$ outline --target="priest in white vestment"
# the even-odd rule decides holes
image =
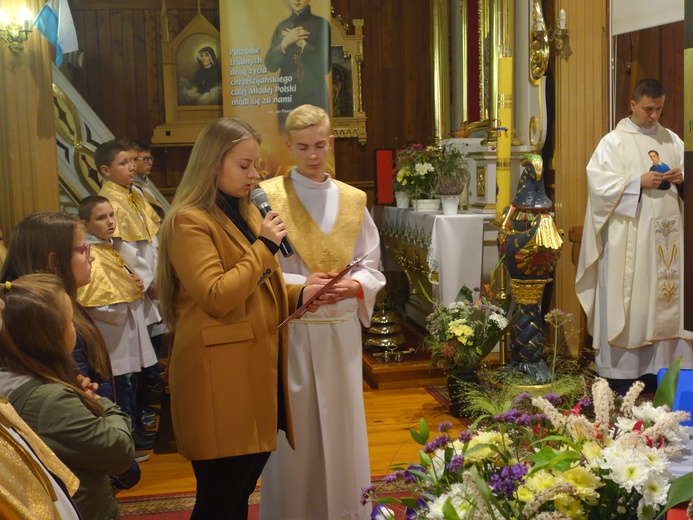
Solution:
[[[657,80],[647,79],[637,83],[630,102],[632,114],[619,122],[616,128],[601,140],[587,167],[588,197],[581,250],[576,279],[576,291],[587,317],[587,329],[594,339],[597,373],[611,380],[632,380],[668,367],[677,357],[682,357],[682,368],[693,368],[693,353],[689,333],[683,329],[683,170],[683,143],[678,136],[658,123],[665,98],[664,88]],[[653,150],[669,168],[667,172],[650,171]]]
[[[279,256],[286,283],[295,284],[325,283],[330,278],[323,273],[337,273],[354,259],[364,257],[363,261],[337,283],[329,305],[323,305],[316,313],[308,313],[290,324],[289,349],[289,390],[294,421],[295,451],[291,449],[284,435],[280,431],[277,451],[272,454],[262,474],[260,520],[345,520],[370,518],[370,509],[360,503],[361,489],[370,484],[369,454],[362,389],[362,365],[361,324],[369,326],[376,295],[386,282],[380,270],[379,234],[366,208],[366,197],[363,192],[331,178],[325,171],[332,140],[329,117],[321,108],[303,104],[289,114],[286,124],[290,140],[288,144],[297,163],[290,176],[271,179],[260,185],[267,193],[271,206],[284,220],[295,254],[287,258]]]

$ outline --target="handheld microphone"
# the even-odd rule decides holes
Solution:
[[[266,193],[259,187],[252,190],[250,197],[252,202],[259,210],[264,218],[271,209]],[[284,257],[291,257],[294,253],[293,249],[287,237],[282,238],[279,248]]]

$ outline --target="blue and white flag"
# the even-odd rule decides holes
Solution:
[[[45,36],[48,41],[56,47],[56,65],[60,66],[63,59],[63,54],[76,51],[78,50],[77,36],[74,24],[69,7],[68,0],[48,0],[39,13],[33,25]]]

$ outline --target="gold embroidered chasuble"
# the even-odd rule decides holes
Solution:
[[[3,453],[0,475],[0,518],[28,518],[33,520],[54,519],[58,517],[54,503],[56,495],[46,471],[32,456],[6,429],[12,429],[20,435],[47,469],[58,477],[65,485],[71,496],[78,490],[79,481],[75,476],[28,426],[19,416],[6,398],[2,397],[0,401],[0,423],[5,427],[0,427],[0,453]]]
[[[306,265],[313,272],[339,272],[353,260],[353,249],[360,232],[366,204],[366,193],[334,179],[329,180],[337,185],[339,192],[339,205],[335,222],[329,234],[325,234],[303,205],[296,192],[291,179],[288,175],[273,178],[263,182],[262,187],[268,197],[272,209],[278,212],[286,226],[291,243]]]
[[[114,236],[129,242],[144,240],[150,243],[158,231],[161,220],[149,203],[136,191],[104,179],[98,195],[108,198],[112,205],[116,216],[116,228]]]
[[[120,303],[128,303],[143,298],[143,294],[137,283],[129,273],[132,272],[118,252],[107,241],[91,245],[91,253],[94,258],[92,265],[92,282],[78,289],[77,300],[85,307],[98,307]]]

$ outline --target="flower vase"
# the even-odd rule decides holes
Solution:
[[[475,370],[471,370],[467,371],[459,371],[452,375],[448,375],[447,380],[447,385],[450,404],[450,414],[455,417],[462,418],[469,415],[467,412],[466,407],[462,400],[462,395],[467,393],[464,388],[463,382],[470,383],[479,384],[479,380]]]
[[[409,208],[409,193],[402,191],[394,191],[396,206],[398,208]]]
[[[447,195],[441,197],[443,215],[456,215],[458,210],[459,202],[459,195]]]
[[[440,199],[415,199],[411,202],[415,211],[425,213],[433,213],[438,211],[440,204]]]

